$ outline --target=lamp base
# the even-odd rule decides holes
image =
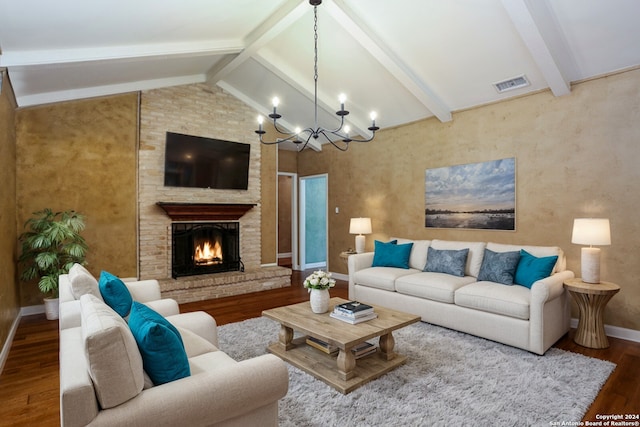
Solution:
[[[361,254],[359,253],[364,253],[365,249],[365,236],[363,235],[357,235],[355,238],[355,245],[356,253]]]
[[[583,247],[581,250],[581,278],[583,282],[596,284],[600,282],[600,248],[591,248]]]

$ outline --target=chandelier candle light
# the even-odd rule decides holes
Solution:
[[[275,96],[272,101],[273,107],[273,112],[267,116],[272,119],[274,128],[281,135],[285,136],[281,138],[277,138],[273,141],[264,141],[263,136],[266,132],[263,128],[264,116],[258,116],[258,122],[259,126],[255,133],[259,134],[260,142],[267,145],[276,144],[287,141],[291,141],[297,145],[299,151],[304,150],[311,139],[317,140],[321,137],[335,147],[342,151],[347,151],[350,142],[354,141],[359,142],[370,142],[375,136],[375,132],[380,129],[376,124],[375,120],[377,116],[375,112],[370,113],[371,124],[368,128],[372,135],[366,139],[353,138],[349,135],[350,127],[345,124],[345,117],[350,113],[345,109],[346,95],[340,94],[339,98],[340,106],[340,110],[335,113],[340,119],[339,126],[335,129],[326,129],[318,125],[318,57],[317,6],[321,4],[323,0],[309,0],[309,2],[314,8],[314,117],[315,119],[313,127],[309,127],[305,129],[297,128],[293,132],[289,132],[277,123],[282,116],[276,111],[279,104],[279,99]]]
[[[589,247],[583,247],[581,251],[581,269],[582,281],[588,283],[600,283],[600,248],[594,248],[592,245],[610,245],[611,243],[609,219],[597,218],[579,218],[574,220],[572,236],[572,243],[577,244],[590,245]]]

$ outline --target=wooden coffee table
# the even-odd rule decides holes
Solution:
[[[345,394],[405,363],[406,357],[394,352],[395,341],[391,332],[419,321],[421,317],[381,307],[373,306],[378,318],[354,325],[330,317],[329,312],[324,314],[314,314],[311,310],[309,302],[296,304],[263,311],[262,315],[280,323],[279,341],[269,345],[268,351],[330,385]],[[356,345],[379,336],[379,347],[377,353],[356,360],[351,350]],[[306,344],[307,335],[316,338],[338,347],[339,351],[338,356],[330,356]],[[349,301],[339,298],[330,298],[330,312],[334,306]],[[294,331],[304,334],[294,339]]]

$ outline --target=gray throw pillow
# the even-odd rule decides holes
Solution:
[[[459,250],[436,250],[429,246],[426,265],[423,271],[428,272],[436,272],[449,274],[461,277],[465,276],[465,270],[469,249],[467,248]]]
[[[513,285],[516,271],[520,257],[520,251],[506,252],[495,252],[485,248],[482,264],[478,276],[478,281],[489,281],[507,285]]]

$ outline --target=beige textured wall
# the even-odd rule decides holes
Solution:
[[[4,71],[0,70],[3,78],[2,91],[0,97],[0,233],[0,345],[4,345],[8,337],[12,325],[19,313],[20,306],[19,301],[19,289],[16,279],[16,266],[15,262],[17,250],[16,209],[16,168],[15,163],[16,153],[15,118],[15,106],[11,87]]]
[[[297,166],[298,156],[298,152],[294,151],[286,150],[278,150],[278,171],[280,172],[297,173],[298,165]]]
[[[135,276],[137,257],[136,177],[137,165],[137,93],[119,96],[64,103],[19,110],[16,123],[17,143],[17,221],[20,233],[24,223],[31,213],[47,207],[56,210],[73,209],[86,215],[86,228],[83,234],[88,244],[88,269],[97,276],[103,269],[121,276]],[[22,283],[21,302],[23,306],[42,304],[42,298],[37,288],[37,283]]]
[[[380,132],[372,143],[354,144],[345,154],[329,147],[318,153],[307,150],[298,156],[298,170],[301,175],[329,172],[330,246],[329,269],[346,274],[346,267],[338,257],[340,251],[353,246],[353,236],[348,234],[349,217],[368,216],[372,218],[373,234],[367,237],[367,250],[373,250],[373,240],[395,236],[431,239],[477,240],[538,245],[558,245],[564,249],[568,258],[568,268],[580,275],[580,246],[570,243],[573,219],[577,217],[609,217],[611,222],[612,246],[602,248],[602,280],[618,283],[623,289],[608,304],[605,315],[606,324],[640,330],[640,263],[635,261],[640,254],[639,226],[636,213],[640,210],[640,101],[640,69],[574,85],[570,95],[558,97],[546,92],[456,113],[452,122],[444,123],[431,119]],[[517,220],[515,232],[431,229],[424,228],[424,169],[506,158],[516,157],[517,193]],[[340,207],[340,214],[333,214],[335,206]]]

